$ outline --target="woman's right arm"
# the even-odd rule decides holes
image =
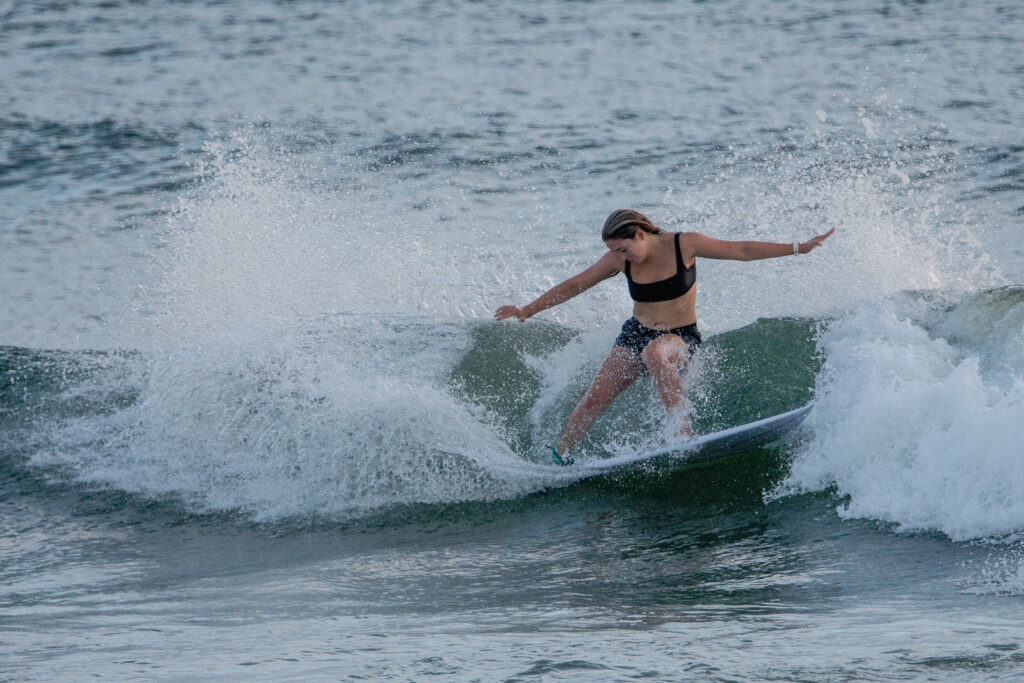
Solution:
[[[494,314],[495,321],[515,317],[521,322],[542,311],[562,303],[574,297],[606,279],[620,273],[622,257],[611,252],[607,252],[593,265],[576,275],[554,286],[539,297],[522,308],[507,304],[497,309]]]

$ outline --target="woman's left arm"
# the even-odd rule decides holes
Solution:
[[[804,242],[794,243],[775,243],[755,241],[730,241],[714,239],[699,233],[689,233],[685,235],[695,257],[747,261],[765,259],[791,255],[795,253],[806,254],[821,246],[822,242],[835,232],[835,228]]]

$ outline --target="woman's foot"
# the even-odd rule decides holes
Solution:
[[[551,446],[547,446],[550,450],[553,463],[560,466],[566,466],[574,464],[574,459],[570,456],[563,457],[559,455],[555,447]]]
[[[679,443],[688,441],[694,438],[694,434],[692,428],[690,419],[688,413],[681,413],[674,415],[670,415],[664,431],[665,437],[674,443]]]

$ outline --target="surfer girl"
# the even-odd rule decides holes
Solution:
[[[555,286],[522,308],[512,305],[500,306],[493,315],[497,321],[515,317],[521,322],[542,311],[562,303],[621,272],[625,274],[630,295],[634,301],[633,314],[623,325],[620,333],[586,393],[571,413],[556,448],[552,448],[552,459],[559,464],[571,464],[572,454],[598,417],[615,397],[646,372],[651,375],[671,419],[677,421],[682,437],[691,435],[686,412],[683,375],[701,341],[696,315],[696,257],[747,261],[810,253],[831,235],[835,229],[806,241],[787,244],[755,241],[729,241],[714,239],[696,232],[666,233],[638,211],[624,209],[613,212],[604,223],[602,238],[608,249],[593,265]]]

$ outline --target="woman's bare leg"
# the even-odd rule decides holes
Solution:
[[[688,365],[691,357],[689,347],[679,336],[668,334],[656,338],[645,347],[642,353],[642,358],[656,385],[667,410],[670,420],[677,423],[677,434],[681,439],[692,436],[687,410],[686,400],[687,388],[682,376]]]
[[[559,455],[573,452],[589,430],[597,418],[607,407],[615,397],[634,382],[643,373],[643,364],[632,351],[622,347],[614,347],[602,365],[585,395],[573,410],[563,430],[557,449]]]

